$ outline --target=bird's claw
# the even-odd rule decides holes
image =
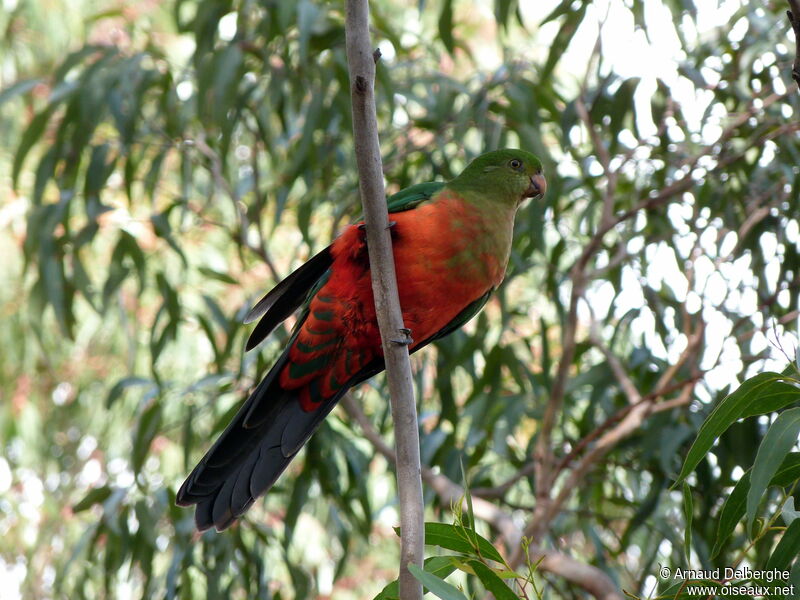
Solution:
[[[411,337],[411,329],[407,328],[401,328],[397,331],[403,336],[401,339],[390,339],[390,342],[394,344],[408,346],[414,343],[414,341]]]
[[[364,231],[366,230],[366,223],[361,223],[357,226],[359,230]],[[389,221],[388,225],[387,225],[386,229],[390,229],[396,225],[396,221]]]

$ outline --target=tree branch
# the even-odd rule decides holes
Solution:
[[[554,499],[546,503],[543,509],[537,510],[525,530],[523,535],[537,539],[547,528],[591,468],[623,439],[637,430],[658,405],[656,401],[666,392],[672,380],[682,365],[697,354],[702,342],[705,325],[701,320],[692,334],[688,336],[688,343],[679,359],[663,374],[650,394],[643,396],[633,387],[632,393],[626,389],[630,401],[635,397],[636,401],[610,417],[607,421],[579,443],[576,447],[555,469],[554,475],[558,474],[569,462],[575,456],[597,437],[597,442],[586,453],[571,471]],[[691,400],[697,378],[693,377],[679,384],[683,391],[678,397],[669,403],[669,408],[688,404]],[[612,370],[616,376],[622,375],[627,382],[627,376],[615,356],[616,367],[612,365]],[[522,552],[518,551],[510,559],[511,567],[515,566],[523,560]],[[600,348],[608,360],[613,356],[603,344]],[[620,380],[620,387],[627,388],[628,384]]]
[[[629,404],[633,405],[639,403],[642,399],[641,395],[633,382],[628,375],[618,357],[612,353],[602,340],[599,325],[593,318],[590,326],[589,339],[594,346],[600,350],[628,400]]]
[[[693,188],[698,183],[690,174],[681,179],[676,179],[659,191],[642,199],[632,208],[617,214],[612,213],[613,203],[607,195],[604,199],[602,215],[597,229],[570,271],[571,290],[569,306],[562,332],[562,354],[543,416],[537,442],[534,451],[535,476],[537,503],[533,521],[539,521],[552,500],[549,494],[556,473],[553,469],[554,457],[550,444],[558,412],[563,402],[566,385],[577,343],[576,337],[578,328],[577,308],[589,282],[599,271],[587,273],[588,264],[601,247],[606,234],[619,224],[625,222],[644,210],[652,209],[667,203],[676,196]],[[759,110],[763,110],[787,95],[774,93],[762,99],[761,108],[756,110],[754,102],[727,126],[717,141],[703,147],[699,153],[683,161],[681,167],[688,166],[691,172],[701,157],[710,154],[715,144],[723,144],[733,136],[736,130]],[[800,129],[800,124],[792,122],[772,130],[757,140],[756,145],[780,135]],[[739,152],[725,156],[717,162],[716,169],[723,169],[744,154]],[[591,134],[594,130],[586,112],[584,122]],[[607,159],[600,158],[601,164]]]
[[[395,441],[398,460],[396,466],[402,532],[399,583],[401,600],[422,600],[422,586],[407,569],[412,562],[422,568],[424,546],[424,509],[420,471],[420,457],[418,427],[408,350],[411,335],[404,327],[398,293],[384,188],[374,95],[375,63],[377,56],[373,55],[369,34],[369,0],[347,0],[345,25],[347,58],[350,76],[355,154],[359,176],[359,186],[365,219],[367,242],[377,317],[381,336],[395,430]]]

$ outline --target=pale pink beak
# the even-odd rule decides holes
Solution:
[[[539,198],[543,197],[546,191],[547,187],[546,179],[544,177],[540,172],[530,178],[530,184],[525,193],[525,197],[530,197]]]

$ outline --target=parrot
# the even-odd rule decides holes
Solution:
[[[266,493],[347,390],[384,370],[383,350],[376,317],[364,222],[348,225],[329,246],[312,257],[264,296],[245,317],[246,324],[258,320],[246,343],[246,351],[255,348],[283,321],[300,309],[284,350],[180,488],[175,499],[178,506],[195,506],[195,525],[200,532],[214,526],[218,532],[230,527],[260,496]],[[448,181],[415,184],[387,198],[399,298],[405,327],[411,331],[407,344],[412,353],[458,329],[480,311],[504,277],[511,250],[515,213],[525,198],[543,198],[547,187],[540,159],[521,149],[503,149],[484,153],[472,160],[460,174]]]

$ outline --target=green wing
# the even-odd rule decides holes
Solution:
[[[387,199],[388,209],[388,213],[394,213],[401,212],[412,209],[421,203],[431,198],[445,186],[445,182],[428,182],[413,185],[394,194]]]
[[[493,287],[485,293],[485,294],[468,305],[446,325],[435,334],[426,340],[421,345],[414,349],[415,351],[431,342],[444,337],[456,330],[466,323],[479,313],[494,291]]]

